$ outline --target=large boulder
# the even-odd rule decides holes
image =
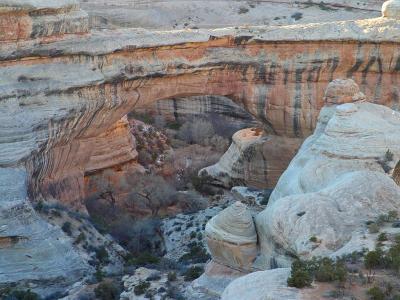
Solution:
[[[236,202],[224,210],[214,217],[207,223],[205,231],[207,244],[212,256],[215,261],[233,268],[241,270],[247,270],[251,269],[252,264],[257,255],[257,236],[252,216],[250,212],[244,204],[240,202]]]
[[[262,260],[266,267],[272,265],[289,265],[291,256],[306,258],[318,255],[337,255],[369,247],[368,240],[362,238],[367,232],[365,221],[376,219],[380,215],[394,210],[400,212],[400,190],[389,174],[400,156],[400,135],[398,131],[400,124],[400,114],[386,107],[365,102],[357,102],[340,105],[336,107],[325,107],[321,112],[315,133],[307,139],[279,181],[270,198],[267,208],[257,216],[256,221],[261,247]]]

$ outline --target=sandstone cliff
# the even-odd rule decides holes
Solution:
[[[67,202],[78,203],[82,197],[81,172],[73,172],[66,178],[58,180],[51,175],[53,166],[63,174],[62,166],[81,165],[80,161],[86,161],[91,153],[77,151],[88,140],[100,135],[132,109],[145,106],[157,100],[184,95],[227,95],[268,127],[273,132],[280,135],[304,137],[313,131],[319,110],[324,105],[323,90],[332,78],[353,76],[370,100],[397,108],[398,48],[393,46],[399,41],[398,30],[400,23],[395,20],[382,18],[367,20],[279,27],[263,27],[210,30],[192,30],[169,32],[154,32],[143,30],[127,30],[96,32],[85,35],[69,35],[60,41],[41,43],[39,39],[26,41],[2,43],[0,48],[2,93],[0,166],[10,166],[26,161],[37,185],[54,180],[55,197]],[[67,187],[73,187],[74,195],[62,196]],[[40,187],[32,186],[30,191],[40,191]],[[36,192],[31,196],[40,197]]]
[[[63,245],[64,235],[36,216],[26,199],[26,190],[30,200],[42,199],[59,201],[81,209],[85,192],[84,176],[86,165],[91,170],[127,163],[134,157],[134,151],[123,144],[131,141],[122,135],[113,144],[119,151],[98,153],[110,141],[107,132],[129,112],[161,99],[197,95],[216,95],[229,97],[260,121],[274,134],[288,137],[305,138],[314,130],[320,109],[326,104],[323,95],[328,82],[337,77],[353,77],[370,101],[396,108],[398,104],[400,21],[389,18],[276,27],[250,26],[210,30],[202,29],[167,31],[152,31],[140,29],[123,29],[112,31],[88,32],[88,18],[73,1],[22,0],[18,1],[1,0],[0,5],[0,162],[1,202],[5,204],[0,210],[8,224],[18,219],[18,226],[8,228],[2,238],[1,261],[6,271],[0,282],[6,283],[9,279],[24,283],[32,283],[32,277],[54,280],[62,275],[69,281],[78,281],[86,267],[74,254],[70,243]],[[375,190],[368,190],[375,195],[383,188],[385,192],[381,210],[392,208],[389,199],[396,199],[397,189],[384,173],[374,169],[367,175],[378,182]],[[269,218],[268,225],[262,216],[274,207],[277,193],[291,197],[291,192],[279,187],[270,206],[259,218],[260,236],[264,253],[269,256],[274,247],[269,245],[265,237],[279,239],[267,230],[280,219]],[[310,247],[295,244],[312,231],[303,226],[299,236],[281,234],[280,245],[296,245],[295,251],[308,251]],[[311,184],[304,192],[317,192],[325,187],[322,176],[315,186]],[[323,252],[336,250],[327,238],[317,250]],[[16,235],[22,246],[23,251],[9,251]],[[389,118],[390,122],[381,127],[383,133],[391,132],[396,121]],[[9,212],[9,208],[21,202],[24,208],[10,210],[16,214],[27,212],[16,218]],[[362,104],[356,107],[374,117],[368,110],[375,105]],[[355,174],[355,186],[363,190],[362,176]],[[339,245],[349,237],[345,230],[338,235]],[[11,261],[22,267],[18,273],[7,264]],[[324,238],[329,234],[321,228],[316,234]],[[375,117],[386,115],[389,110],[380,109]],[[291,219],[285,215],[287,229],[292,227]],[[32,221],[32,226],[20,226],[25,220]],[[365,210],[364,216],[373,216],[376,212]],[[44,243],[52,246],[43,255]],[[16,196],[12,188],[18,183],[18,192]],[[378,140],[384,147],[388,146],[387,141]],[[317,195],[315,208],[322,201]],[[369,154],[377,156],[377,148]],[[16,176],[20,171],[27,176]],[[316,209],[305,216],[316,214]],[[298,213],[291,209],[290,216]],[[65,262],[67,255],[72,261]],[[282,215],[277,207],[277,216]]]

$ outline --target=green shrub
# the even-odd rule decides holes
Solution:
[[[202,267],[196,266],[192,266],[194,267],[190,267],[184,274],[184,280],[187,281],[192,281],[200,277],[203,272],[204,271]]]
[[[203,263],[207,262],[210,258],[209,254],[207,252],[204,247],[201,243],[193,242],[189,244],[189,248],[190,248],[189,252],[181,256],[179,260],[180,262],[191,263]]]
[[[175,272],[170,272],[168,273],[168,277],[167,277],[169,282],[172,282],[177,280],[177,276]]]
[[[65,222],[62,226],[62,230],[67,234],[70,236],[72,235],[72,226],[70,222]]]
[[[370,288],[367,292],[368,297],[369,296],[371,300],[385,300],[385,295],[383,291],[378,287],[372,287],[374,288]]]
[[[6,293],[6,295],[0,295],[1,296],[5,296],[4,298],[0,298],[6,300],[39,300],[42,298],[37,294],[35,293],[30,290],[15,290],[9,293]]]
[[[103,279],[105,275],[106,274],[102,271],[100,266],[97,266],[96,269],[95,275],[94,273],[97,282],[101,282]]]
[[[319,240],[317,238],[316,236],[311,236],[313,237],[310,237],[309,241],[315,243]]]
[[[150,283],[145,281],[140,281],[139,284],[134,287],[134,294],[138,296],[139,295],[141,295],[145,293],[150,286]]]
[[[386,241],[388,240],[387,236],[385,232],[381,232],[383,233],[380,233],[377,240],[380,242]]]
[[[103,282],[99,284],[94,290],[96,297],[101,300],[112,300],[119,299],[119,290],[113,283],[109,282]]]
[[[203,194],[211,195],[216,194],[210,188],[210,184],[211,186],[213,180],[211,176],[202,174],[203,175],[193,175],[191,178],[191,180],[192,184],[196,191]]]
[[[292,269],[291,275],[288,279],[287,282],[290,287],[302,288],[310,286],[312,281],[310,274],[307,271],[300,269],[293,271]]]
[[[182,125],[183,124],[181,124],[178,122],[170,122],[172,123],[168,123],[167,126],[170,129],[175,130],[179,130]]]
[[[82,232],[81,232],[76,239],[74,243],[77,244],[79,244],[86,239],[86,237],[84,233]]]
[[[364,260],[364,264],[367,269],[371,272],[371,270],[379,267],[380,266],[381,266],[383,259],[383,252],[379,249],[378,249],[374,251],[370,251],[365,255]]]
[[[380,229],[379,225],[375,223],[372,223],[368,225],[368,229],[369,233],[373,234],[378,233]]]
[[[109,256],[108,252],[104,246],[103,246],[101,247],[100,247],[95,250],[96,254],[96,257],[101,264],[105,264],[109,263]]]
[[[150,264],[155,264],[159,263],[160,259],[160,258],[148,252],[144,252],[139,255],[140,256],[135,257],[131,257],[131,256],[127,258],[127,263],[128,265],[139,266],[144,266]]]
[[[394,155],[390,150],[389,148],[386,152],[384,157],[385,161],[389,162],[393,161]]]
[[[302,288],[310,286],[313,279],[320,282],[328,282],[337,281],[341,283],[346,281],[348,273],[347,269],[343,260],[334,260],[324,257],[326,258],[314,258],[308,261],[297,260],[292,263],[291,274],[287,281],[288,285],[293,287]]]

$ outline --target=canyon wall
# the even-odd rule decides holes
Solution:
[[[154,32],[143,30],[125,30],[94,32],[84,35],[67,35],[62,40],[58,37],[34,40],[2,43],[0,50],[1,131],[0,166],[8,166],[26,162],[34,184],[29,191],[38,191],[52,180],[52,196],[65,202],[78,203],[82,197],[82,187],[78,178],[83,171],[83,164],[91,155],[82,148],[92,149],[86,143],[104,132],[126,114],[136,108],[145,107],[160,99],[194,95],[220,95],[229,97],[260,121],[271,133],[284,136],[305,138],[313,131],[320,108],[325,104],[323,94],[328,82],[337,77],[353,77],[370,101],[397,108],[399,101],[398,89],[400,52],[398,46],[400,21],[380,17],[377,19],[278,27],[254,27],[231,29]],[[79,171],[65,166],[76,165]],[[32,197],[40,197],[40,193],[34,192]],[[63,194],[66,189],[74,193]],[[55,176],[54,171],[63,175]]]
[[[130,111],[147,106],[160,99],[201,95],[215,95],[229,97],[261,122],[271,134],[287,137],[305,138],[314,130],[320,108],[327,103],[323,97],[328,82],[337,77],[353,77],[370,100],[397,109],[399,104],[400,34],[400,21],[386,18],[276,27],[252,26],[210,30],[200,29],[173,31],[150,31],[142,29],[123,29],[111,31],[88,32],[88,18],[73,1],[20,0],[16,1],[0,0],[0,172],[0,209],[6,224],[17,224],[0,236],[5,248],[0,248],[3,273],[0,282],[7,282],[7,278],[26,283],[45,275],[48,282],[60,278],[60,272],[71,281],[77,281],[88,269],[76,255],[70,242],[63,243],[65,235],[52,227],[35,214],[28,200],[54,200],[81,209],[85,191],[84,174],[134,162],[135,155],[121,120]],[[16,236],[22,236],[20,251],[9,248]],[[41,252],[46,237],[53,247],[46,252]],[[17,275],[10,262],[17,262],[21,267]],[[25,271],[30,261],[33,256],[33,272]],[[74,257],[73,263],[62,261],[66,257]],[[35,269],[35,264],[48,267]],[[22,208],[12,206],[22,202]],[[112,152],[107,149],[107,144],[113,147]]]

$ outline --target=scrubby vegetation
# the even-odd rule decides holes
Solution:
[[[30,290],[22,290],[10,289],[6,289],[4,290],[0,290],[0,299],[5,300],[40,300],[42,299],[39,295],[35,293]]]
[[[295,260],[292,264],[291,275],[288,279],[288,286],[302,288],[311,286],[312,282],[331,282],[340,288],[340,294],[344,295],[346,284],[350,287],[356,284],[364,288],[366,295],[369,299],[381,299],[385,300],[400,299],[400,286],[399,282],[400,274],[400,235],[394,236],[382,233],[378,236],[376,249],[371,251],[355,252],[350,255],[338,258],[334,260],[329,258],[314,258],[308,261],[300,260]],[[395,217],[393,212],[380,219],[391,220]],[[382,245],[383,242],[388,243],[383,249]]]
[[[101,282],[94,290],[95,294],[98,299],[103,300],[112,300],[119,299],[120,290],[119,289],[114,283],[110,282]]]
[[[201,276],[201,275],[204,271],[204,269],[202,267],[198,266],[194,266],[187,269],[187,270],[184,274],[184,280],[187,281],[191,281],[196,279]]]
[[[324,282],[330,282],[334,281],[343,282],[347,279],[347,270],[343,261],[341,260],[337,260],[335,261],[329,258],[314,258],[309,261],[296,260],[292,265],[291,275],[288,279],[288,285],[299,288],[310,286],[313,280]]]

